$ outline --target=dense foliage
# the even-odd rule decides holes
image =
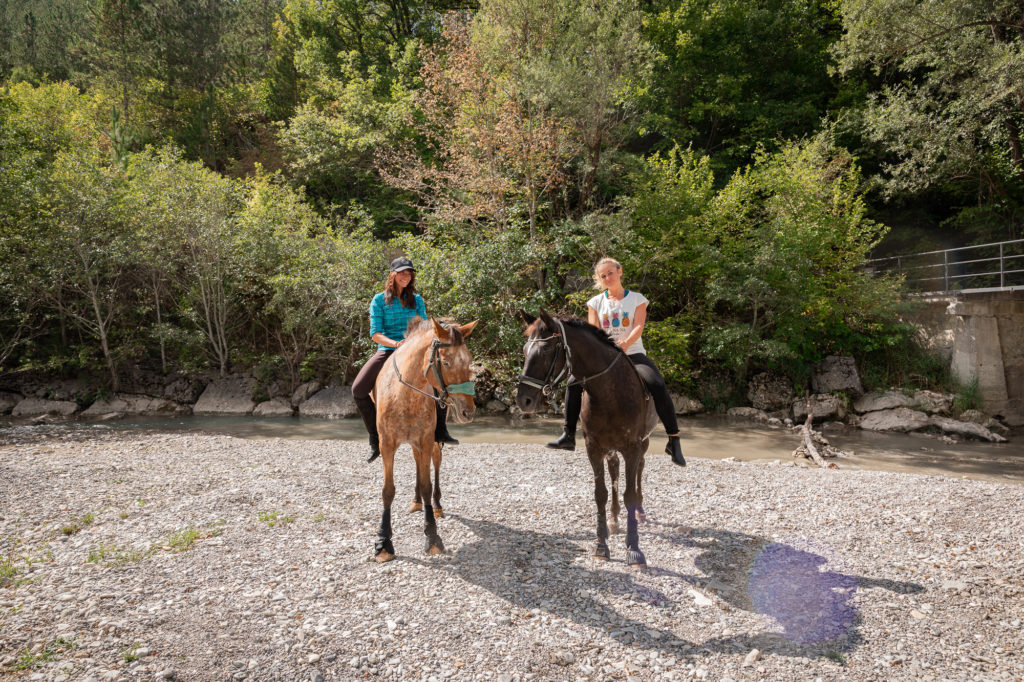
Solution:
[[[415,260],[430,313],[482,320],[474,351],[500,377],[514,376],[521,338],[515,311],[542,307],[583,315],[591,264],[606,253],[624,261],[627,282],[652,298],[647,344],[674,386],[710,394],[764,369],[783,371],[801,386],[811,364],[830,352],[852,353],[867,361],[878,384],[898,376],[912,338],[898,322],[896,282],[867,278],[858,269],[888,233],[881,219],[945,241],[985,240],[1020,235],[1021,203],[1020,7],[1011,3],[832,0],[604,0],[396,0],[386,3],[291,0],[54,0],[14,0],[0,14],[0,369],[98,373],[114,391],[127,368],[145,366],[158,371],[251,368],[293,384],[311,376],[349,378],[368,350],[366,308],[392,256],[403,252]]]

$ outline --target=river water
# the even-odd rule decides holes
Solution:
[[[834,460],[843,469],[866,469],[961,477],[994,481],[1024,483],[1024,439],[1018,437],[1007,443],[997,444],[968,441],[948,444],[934,437],[917,434],[878,433],[851,429],[825,430],[826,436],[834,446],[854,454]],[[69,422],[58,428],[133,431],[181,431],[229,435],[242,438],[278,438],[304,440],[340,439],[361,441],[366,436],[359,419],[331,420],[291,418],[221,417],[191,416],[168,418],[132,418],[105,423]],[[688,457],[723,459],[792,461],[791,452],[799,443],[799,433],[726,417],[704,415],[679,419],[684,453]],[[452,435],[466,443],[531,443],[541,445],[556,438],[562,428],[559,419],[535,418],[514,421],[508,417],[487,415],[477,417],[471,424],[449,424]],[[659,456],[664,447],[666,437],[656,434],[652,439],[649,456]],[[581,437],[576,444],[583,446]]]

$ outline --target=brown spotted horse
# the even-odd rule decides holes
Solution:
[[[411,445],[415,460],[417,476],[415,499],[411,511],[418,510],[421,500],[425,518],[426,552],[430,554],[444,553],[444,545],[438,533],[435,518],[442,516],[439,470],[441,462],[441,446],[434,441],[435,403],[448,405],[448,414],[457,423],[470,422],[475,415],[474,390],[470,366],[473,359],[464,342],[476,325],[476,321],[461,326],[416,318],[410,321],[405,342],[390,357],[376,380],[374,391],[381,458],[385,479],[382,495],[383,511],[375,548],[375,557],[378,562],[388,561],[396,557],[392,541],[391,508],[395,494],[394,475],[394,456],[398,446],[404,443]],[[435,483],[432,488],[430,472],[432,462],[435,473]]]

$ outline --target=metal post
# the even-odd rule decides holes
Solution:
[[[948,292],[950,290],[949,285],[949,275],[948,250],[943,251],[944,268],[944,291]]]
[[[1003,243],[999,243],[1000,275],[1000,288],[1005,288],[1005,279],[1004,256],[1004,247]]]

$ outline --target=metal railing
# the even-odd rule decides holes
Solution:
[[[864,271],[875,274],[893,274],[904,277],[905,290],[912,293],[925,294],[955,292],[966,293],[1024,289],[1024,239],[1015,240],[875,259],[866,262]]]

